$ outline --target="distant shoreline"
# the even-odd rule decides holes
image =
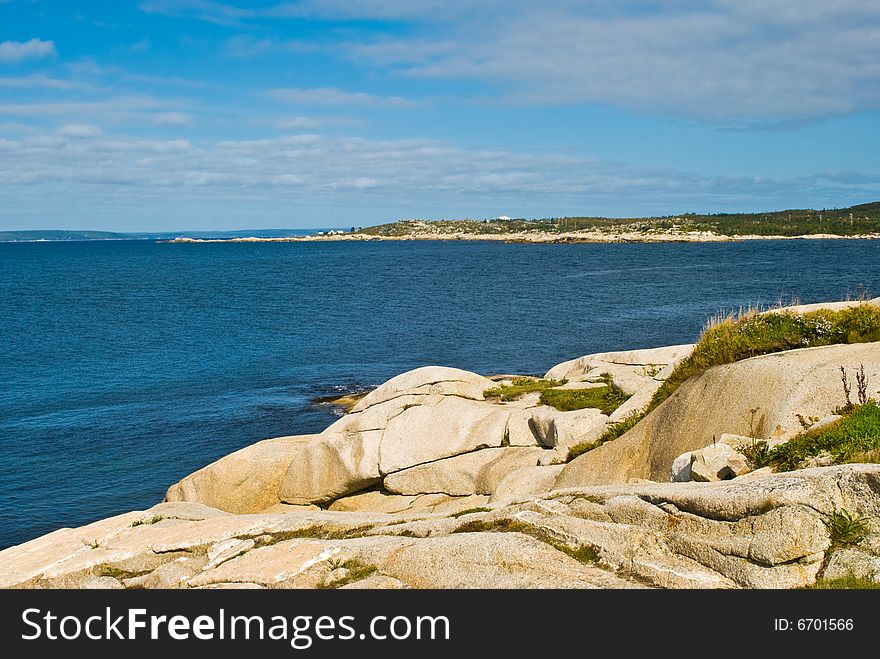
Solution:
[[[732,236],[707,232],[668,232],[648,233],[626,232],[617,233],[589,231],[590,232],[553,233],[539,232],[478,234],[460,233],[419,233],[395,236],[387,236],[358,233],[288,237],[242,237],[215,239],[180,237],[156,242],[180,244],[195,243],[331,242],[346,241],[463,241],[543,244],[566,243],[696,243],[737,242],[755,240],[871,240],[880,238],[878,233],[854,235],[822,234],[807,234],[794,236],[772,235],[742,235]]]

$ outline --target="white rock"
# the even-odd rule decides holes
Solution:
[[[672,464],[671,471],[671,482],[688,482],[692,480],[691,475],[691,464],[693,460],[693,454],[690,452],[686,452],[675,459]]]
[[[481,448],[498,447],[502,445],[510,412],[501,406],[478,402],[456,397],[442,397],[436,404],[425,404],[406,409],[390,421],[382,437],[379,465],[380,474],[388,474],[421,464],[466,453]]]
[[[727,444],[719,443],[691,452],[692,460],[690,467],[691,479],[696,481],[707,482],[726,480],[748,473],[750,469],[746,458]]]
[[[501,480],[510,472],[526,466],[535,466],[540,455],[545,450],[535,447],[486,448],[485,449],[417,466],[390,474],[384,480],[385,489],[395,494],[410,495],[426,493],[441,493],[453,496],[465,496],[475,494],[491,495]]]

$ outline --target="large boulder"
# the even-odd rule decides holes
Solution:
[[[407,408],[390,420],[384,432],[381,444],[379,467],[381,473],[388,474],[421,464],[459,455],[481,448],[500,447],[504,441],[510,410],[503,407],[469,400],[455,396],[439,396],[420,405]]]
[[[690,476],[693,481],[708,482],[731,479],[749,472],[750,470],[747,459],[730,445],[723,443],[718,443],[698,450],[691,453]],[[673,470],[674,472],[675,461],[673,461]]]
[[[806,304],[797,304],[780,308],[767,310],[765,313],[784,313],[803,314],[821,310],[834,311],[839,311],[864,304],[869,304],[880,308],[880,297],[865,301],[859,300],[838,301]]]
[[[197,502],[232,513],[251,513],[260,511],[280,503],[279,486],[293,460],[308,452],[310,446],[321,440],[319,435],[305,435],[278,438],[261,441],[226,456],[187,476],[169,488],[165,498],[168,502],[182,501]]]
[[[489,503],[494,503],[502,501],[523,499],[550,492],[556,480],[564,465],[554,465],[550,466],[534,466],[524,467],[510,472],[498,483]]]
[[[385,474],[482,448],[503,445],[510,409],[483,401],[483,391],[496,385],[491,380],[463,370],[443,367],[424,367],[397,376],[367,395],[347,414],[318,435],[279,438],[263,441],[231,454],[186,477],[168,489],[167,501],[196,501],[234,513],[252,513],[274,508],[279,504],[324,504],[379,483]]]
[[[382,432],[378,430],[355,433],[324,433],[319,439],[300,446],[281,479],[278,488],[279,501],[290,504],[324,503],[373,485],[381,479],[379,471],[379,454]]]
[[[452,395],[475,400],[484,400],[483,392],[496,386],[496,383],[489,379],[471,372],[455,368],[435,366],[426,366],[409,371],[392,378],[360,400],[351,411],[359,412],[379,403],[406,395]]]
[[[841,365],[853,370],[863,364],[870,384],[880,382],[880,342],[810,348],[765,355],[710,369],[686,381],[662,404],[624,435],[573,460],[560,474],[555,487],[572,487],[590,484],[619,483],[634,479],[669,480],[673,462],[679,455],[710,445],[714,437],[729,433],[762,438],[795,434],[802,429],[798,416],[822,418],[844,402],[839,371]]]

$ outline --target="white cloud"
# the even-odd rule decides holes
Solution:
[[[146,111],[150,111],[167,107],[167,102],[148,96],[123,96],[93,101],[52,101],[29,103],[12,103],[0,104],[0,115],[19,116],[46,116],[61,115],[76,116],[124,118],[132,116]]]
[[[649,213],[676,204],[678,209],[697,208],[717,210],[736,205],[743,207],[774,207],[782,198],[800,198],[821,205],[837,205],[841,200],[880,197],[880,177],[840,173],[798,178],[733,178],[670,170],[655,170],[556,154],[461,148],[448,143],[428,140],[369,140],[360,138],[300,135],[267,139],[193,143],[187,140],[148,140],[102,134],[96,126],[68,125],[53,133],[24,134],[14,138],[0,138],[0,193],[30,185],[56,185],[65,190],[92,190],[99,195],[123,185],[136,195],[204,194],[234,195],[241,199],[270,198],[283,205],[289,194],[330,207],[350,204],[352,195],[370,195],[374,202],[365,206],[372,211],[385,199],[398,199],[401,208],[417,209],[430,198],[454,208],[459,201],[503,203],[507,208],[535,208],[544,214],[557,212],[563,203],[571,213],[605,208],[627,213],[638,203]]]
[[[327,116],[323,117],[303,116],[295,116],[274,120],[267,122],[263,121],[257,122],[267,124],[281,130],[291,130],[314,129],[323,127],[342,126],[349,126],[358,123],[356,119],[349,117],[343,117]]]
[[[723,0],[659,2],[576,3],[559,0],[538,5],[514,2],[507,10],[475,19],[468,13],[449,27],[435,21],[431,31],[404,38],[384,38],[347,44],[349,55],[354,61],[392,68],[405,75],[429,78],[475,79],[500,85],[509,100],[529,104],[568,104],[601,103],[646,111],[712,118],[820,116],[880,108],[880,4],[854,1],[821,2],[817,0]]]
[[[376,96],[361,92],[351,92],[331,87],[323,87],[321,88],[277,88],[269,91],[269,95],[277,100],[294,104],[315,105],[345,105],[408,107],[415,105],[414,101],[400,97]]]
[[[50,77],[40,74],[34,74],[32,75],[17,77],[0,77],[0,87],[27,88],[44,88],[60,90],[68,90],[87,87],[85,85],[65,80]]]
[[[267,37],[238,36],[227,43],[228,53],[244,56],[318,49],[327,54],[344,54],[356,64],[416,77],[482,81],[498,94],[494,98],[521,104],[575,105],[597,103],[655,113],[726,120],[813,117],[880,109],[880,3],[855,0],[545,0],[539,4],[529,0],[295,0],[256,7],[204,0],[151,0],[141,5],[145,10],[198,19],[252,26],[274,19],[406,22],[411,29],[386,31],[375,27],[347,32],[347,42],[334,41],[333,51],[317,40],[284,42]]]
[[[23,42],[13,41],[8,41],[0,42],[0,61],[4,62],[15,63],[28,59],[34,59],[47,57],[57,54],[53,40],[45,41],[38,38],[33,38],[28,41]]]
[[[299,53],[315,52],[321,48],[316,44],[298,40],[279,40],[268,38],[257,38],[247,35],[239,35],[228,40],[224,46],[226,53],[233,57],[242,58],[250,58],[268,54]]]
[[[208,0],[145,0],[138,6],[143,12],[161,14],[176,17],[186,17],[226,26],[241,26],[243,20],[253,16],[254,12],[249,9],[240,8],[230,4]]]
[[[154,115],[152,120],[154,124],[162,126],[182,126],[187,125],[192,122],[192,117],[190,114],[182,112],[167,112]]]
[[[104,134],[102,129],[97,126],[86,124],[67,124],[62,126],[57,130],[58,134],[64,137],[81,138],[91,138],[100,136]]]

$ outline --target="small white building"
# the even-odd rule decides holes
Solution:
[[[502,215],[503,216],[500,216],[496,217],[496,220],[503,221],[510,221],[511,219],[510,217]]]

